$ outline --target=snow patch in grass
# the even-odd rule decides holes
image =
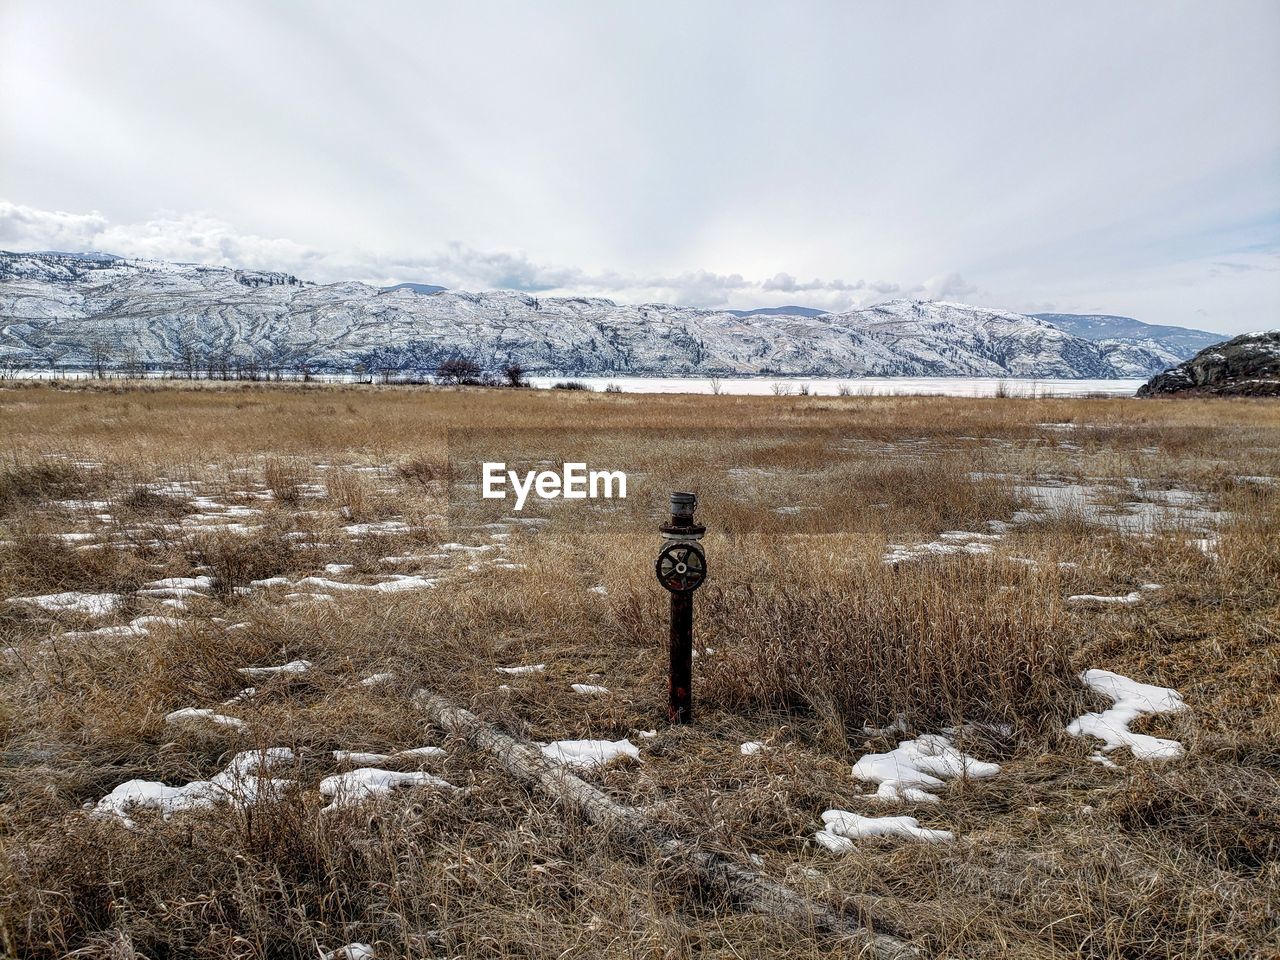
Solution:
[[[352,592],[396,592],[434,587],[438,583],[436,579],[404,575],[392,575],[391,579],[375,584],[363,584],[337,581],[315,576],[302,578],[294,585],[298,587],[307,587]]]
[[[904,741],[887,753],[869,754],[859,759],[852,768],[853,777],[879,784],[873,798],[890,802],[938,802],[938,797],[929,791],[944,785],[944,781],[963,777],[983,779],[995,776],[1001,768],[998,764],[980,761],[959,751],[947,736],[940,734],[928,734],[913,740]]]
[[[854,849],[854,840],[870,836],[893,836],[923,842],[945,842],[953,840],[954,836],[950,831],[921,828],[916,818],[906,816],[866,817],[843,810],[831,809],[822,814],[824,828],[814,834],[814,839],[832,853],[845,853]]]
[[[570,685],[573,691],[581,695],[594,696],[604,695],[610,693],[609,688],[602,686],[589,684],[575,683]]]
[[[1170,714],[1186,710],[1187,706],[1179,693],[1172,689],[1141,683],[1109,671],[1094,669],[1081,673],[1081,679],[1090,689],[1113,700],[1112,706],[1104,711],[1088,713],[1072,721],[1067,728],[1068,733],[1076,737],[1091,736],[1104,741],[1103,754],[1128,746],[1135,758],[1147,760],[1178,759],[1186,752],[1178,741],[1133,732],[1129,726],[1141,716],[1148,714]]]
[[[505,667],[494,667],[495,672],[510,675],[518,675],[529,674],[545,670],[545,664],[539,664]]]
[[[236,754],[225,769],[208,781],[194,781],[182,786],[171,786],[158,782],[135,779],[121,784],[96,803],[93,809],[94,816],[116,816],[127,828],[137,826],[129,814],[133,809],[147,808],[157,810],[166,820],[174,813],[195,809],[207,809],[219,802],[228,802],[240,809],[252,803],[260,796],[278,796],[284,787],[293,781],[271,778],[266,775],[272,768],[295,759],[292,749],[274,746],[263,751],[247,751]]]
[[[356,764],[367,767],[385,763],[395,760],[438,758],[446,755],[446,751],[440,747],[432,746],[425,746],[393,752],[389,754],[355,751],[337,750],[333,751],[333,757],[338,763]]]
[[[543,747],[541,752],[547,759],[559,764],[584,768],[607,764],[620,757],[627,756],[639,761],[639,750],[628,738],[616,741],[602,740],[564,740],[551,743]]]
[[[53,613],[69,613],[101,616],[114,612],[123,602],[123,597],[118,594],[94,594],[71,591],[55,594],[38,596],[10,598],[8,602],[12,603],[32,605]]]
[[[888,549],[881,559],[885,564],[894,565],[928,556],[961,554],[980,555],[988,555],[994,552],[992,543],[1003,538],[998,534],[986,534],[963,531],[946,531],[936,541],[911,545],[889,544]]]
[[[306,660],[297,660],[278,666],[256,667],[239,667],[238,672],[252,680],[264,680],[280,674],[299,674],[307,672],[312,668],[311,662]]]
[[[1100,595],[1075,595],[1067,597],[1068,603],[1085,604],[1091,603],[1096,604],[1134,605],[1140,602],[1143,596],[1141,591],[1133,591],[1125,595],[1120,596]]]
[[[365,767],[324,778],[319,785],[320,793],[331,802],[321,812],[330,812],[340,808],[355,805],[367,799],[388,795],[395,791],[421,786],[428,786],[449,791],[455,790],[454,785],[443,779],[422,771],[396,772],[373,767]]]
[[[357,537],[375,534],[383,534],[406,533],[411,532],[411,527],[403,521],[397,520],[386,520],[378,522],[351,524],[342,528],[344,532],[350,536]]]
[[[173,726],[191,721],[206,721],[215,725],[228,727],[238,730],[244,730],[247,726],[243,721],[237,718],[218,714],[210,709],[187,707],[173,711],[165,716],[165,722]]]
[[[356,942],[331,950],[322,952],[322,960],[375,960],[376,954],[374,948],[369,944]]]
[[[765,743],[758,741],[749,741],[740,745],[740,753],[745,756],[749,756],[758,754],[764,751],[765,747]]]

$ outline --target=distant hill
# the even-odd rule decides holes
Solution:
[[[1166,325],[1149,324],[1132,318],[1112,315],[1088,315],[1053,313],[1030,314],[1074,335],[1087,340],[1125,343],[1146,346],[1152,341],[1167,350],[1179,360],[1188,359],[1204,348],[1227,339],[1227,335],[1197,329]]]
[[[796,306],[781,306],[766,308],[756,308],[748,310],[731,310],[726,312],[739,317],[762,316],[792,316],[815,317],[824,315],[827,311],[808,307]]]
[[[406,290],[421,294],[431,294],[445,291],[448,288],[441,286],[421,283],[405,282],[396,285],[380,288],[387,291]]]

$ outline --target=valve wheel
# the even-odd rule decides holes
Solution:
[[[706,565],[705,556],[700,546],[694,543],[677,543],[666,544],[659,552],[655,566],[656,575],[662,586],[670,592],[681,593],[694,591],[701,585],[706,575]]]

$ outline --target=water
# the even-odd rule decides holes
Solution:
[[[772,378],[723,378],[718,381],[718,392],[729,395],[797,395],[807,386],[810,395],[837,396],[843,390],[854,396],[926,395],[973,397],[994,397],[1003,391],[1007,396],[1019,397],[1107,395],[1112,396],[1132,396],[1145,379],[1050,379],[1028,380],[991,378],[931,377],[811,378],[776,377]],[[531,386],[546,388],[569,380],[586,385],[597,392],[615,384],[624,393],[709,394],[716,392],[710,378],[587,377],[561,378],[529,377]]]

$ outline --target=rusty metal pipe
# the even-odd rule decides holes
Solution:
[[[692,722],[692,669],[693,593],[704,581],[706,573],[705,556],[699,543],[706,529],[695,522],[696,494],[676,491],[671,494],[671,520],[659,528],[667,542],[660,550],[655,566],[655,572],[661,585],[670,592],[669,679],[668,720],[673,724],[688,724]]]

